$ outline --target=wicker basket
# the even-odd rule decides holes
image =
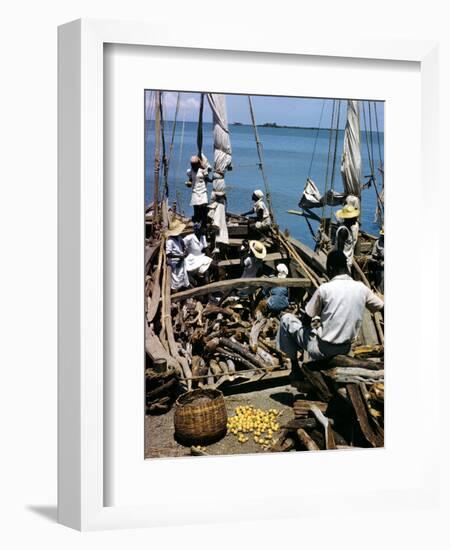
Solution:
[[[227,414],[223,394],[218,390],[209,390],[198,389],[182,394],[176,401],[174,417],[175,433],[176,439],[182,443],[187,444],[202,444],[211,443],[220,439],[226,434],[227,428]]]

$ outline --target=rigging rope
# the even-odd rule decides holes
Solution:
[[[182,200],[181,193],[177,184],[178,180],[178,173],[181,165],[183,152],[184,143],[185,121],[185,109],[183,112],[183,119],[181,132],[180,147],[178,162],[175,173],[175,187],[177,202],[179,206],[181,213],[184,213],[183,205]]]
[[[259,161],[259,165],[264,183],[269,212],[273,223],[275,224],[275,218],[272,205],[271,196],[268,179],[267,179],[264,168],[262,150],[262,146],[260,141],[255,119],[251,97],[249,94],[248,99],[249,105],[251,118],[254,130],[256,145]]]
[[[382,216],[384,216],[384,206],[379,193],[376,178],[374,171],[374,164],[369,145],[368,128],[366,117],[366,113],[365,106],[364,102],[360,102],[363,104],[363,111],[364,125],[366,137],[366,144],[370,169],[371,173],[369,177],[370,178],[368,184],[373,183],[377,199],[378,206],[380,210]],[[370,122],[370,129],[371,127],[371,120]],[[373,152],[373,146],[372,148],[372,154]],[[369,108],[369,113],[371,112]],[[370,107],[370,101],[369,104]]]
[[[311,175],[311,172],[315,156],[318,139],[321,127],[322,120],[325,104],[325,100],[323,100],[320,116],[319,120],[319,124],[317,130],[314,143],[312,155],[310,163],[308,170],[308,179]]]
[[[328,191],[329,171],[331,155],[332,143],[334,122],[335,116],[336,104],[336,100],[333,100],[332,109],[331,123],[329,133],[328,153],[327,160],[325,180],[324,197],[326,197]],[[322,211],[321,216],[322,220],[325,218],[326,200],[322,207]]]
[[[198,155],[200,159],[202,158],[203,136],[203,119],[204,97],[204,93],[201,93],[200,100],[199,117],[198,121],[197,134],[197,145]]]
[[[162,201],[164,198],[168,198],[169,191],[168,188],[168,160],[166,154],[165,133],[164,126],[163,103],[163,92],[161,92],[159,106],[160,110],[161,132],[162,152],[163,174],[163,184],[164,182],[162,193]]]

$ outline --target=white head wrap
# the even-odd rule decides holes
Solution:
[[[278,277],[281,278],[286,278],[288,274],[288,270],[287,266],[283,263],[279,263],[276,268],[278,273]]]

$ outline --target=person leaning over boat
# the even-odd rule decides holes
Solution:
[[[261,313],[261,315],[268,314],[278,314],[289,307],[288,288],[280,286],[275,286],[273,287],[262,288],[262,294],[263,298],[259,303],[255,311],[257,319]],[[283,263],[279,263],[276,267],[278,279],[285,279],[288,275],[288,267]]]
[[[190,285],[185,263],[186,254],[186,248],[181,234],[187,225],[176,219],[165,233],[166,237],[166,253],[168,265],[171,267],[171,290],[179,290],[188,287]]]
[[[261,190],[257,189],[252,194],[253,205],[252,209],[240,215],[244,216],[248,216],[251,214],[255,214],[255,217],[249,218],[251,223],[255,223],[254,224],[256,228],[263,231],[271,227],[271,219],[269,211],[264,201],[264,195]]]
[[[336,217],[340,224],[336,232],[335,239],[335,249],[343,252],[347,260],[347,266],[350,274],[353,261],[354,251],[358,240],[359,232],[359,227],[358,218],[361,211],[350,204],[346,204],[344,207],[336,212]]]
[[[211,167],[207,159],[203,154],[202,157],[195,155],[190,158],[191,167],[187,172],[188,178],[187,185],[192,187],[192,191],[190,205],[194,208],[194,213],[192,219],[195,223],[201,223],[203,227],[206,227],[207,221],[207,207],[208,203],[207,184],[211,180],[209,174]]]
[[[207,274],[212,261],[212,258],[206,255],[207,245],[204,229],[200,223],[194,223],[194,232],[186,236],[183,240],[185,248],[186,257],[185,258],[185,266],[189,276],[200,276],[207,282]]]
[[[327,271],[330,281],[322,284],[315,292],[306,306],[301,320],[288,312],[281,317],[277,340],[278,347],[290,357],[295,369],[297,362],[297,350],[307,350],[312,360],[318,360],[337,355],[349,353],[352,341],[356,338],[361,326],[365,307],[372,311],[378,311],[383,309],[384,305],[383,301],[361,282],[353,280],[347,273],[347,259],[343,252],[338,250],[332,250],[327,257]]]

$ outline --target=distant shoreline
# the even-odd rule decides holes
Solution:
[[[322,131],[327,132],[337,130],[334,128],[328,128],[322,127],[322,128],[311,126],[282,125],[275,123],[267,123],[257,124],[257,128],[264,128],[287,129],[298,129],[303,130]],[[244,127],[252,127],[252,124],[249,123],[233,122],[228,124],[229,126]],[[190,123],[197,123],[197,121],[186,120],[185,122]],[[338,132],[343,132],[346,128],[339,128]],[[153,119],[147,119],[146,122],[153,122]],[[173,123],[173,120],[166,120],[167,123]],[[212,124],[212,122],[204,122],[204,124]],[[375,130],[371,130],[373,134],[377,133]],[[378,133],[383,134],[385,132],[381,131]]]

